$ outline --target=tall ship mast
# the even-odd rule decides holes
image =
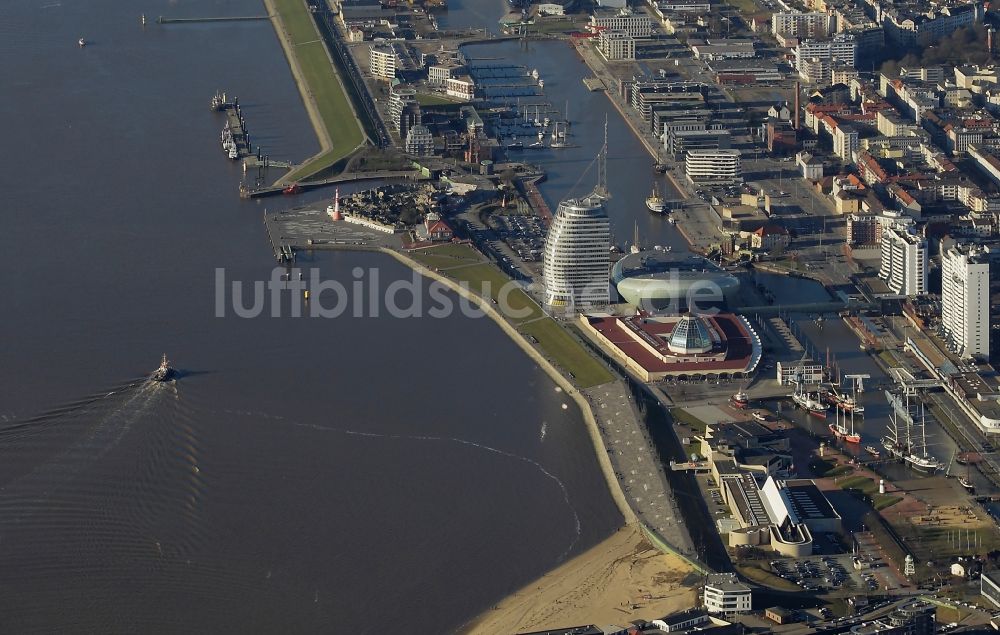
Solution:
[[[926,416],[923,403],[917,400],[915,405],[910,399],[917,394],[912,388],[904,388],[901,394],[894,391],[886,390],[886,398],[891,407],[890,418],[890,427],[887,435],[882,440],[883,446],[894,458],[900,458],[914,469],[924,473],[933,473],[941,468],[941,462],[927,452],[926,431]]]

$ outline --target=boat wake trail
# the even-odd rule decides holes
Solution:
[[[177,509],[177,500],[186,494],[196,496],[199,486],[196,475],[181,485],[183,492],[173,491],[171,475],[191,466],[174,449],[182,444],[174,425],[164,425],[184,418],[175,406],[165,407],[178,396],[173,385],[142,378],[37,416],[0,427],[0,535],[15,529],[44,535],[76,526],[80,529],[103,521],[122,528],[128,526],[130,535],[146,535],[170,509]],[[199,541],[197,500],[187,500],[180,511],[187,516],[185,532],[190,541]]]
[[[537,470],[556,485],[561,493],[563,501],[572,515],[574,526],[573,538],[557,559],[557,563],[563,562],[574,549],[582,534],[581,520],[570,498],[568,489],[560,479],[536,460],[484,444],[460,438],[428,435],[404,435],[354,430],[295,421],[280,417],[268,416],[268,418],[282,421],[286,425],[362,438],[386,440],[413,441],[431,443],[447,443],[475,449],[524,463]],[[260,413],[253,413],[256,418]]]
[[[290,425],[343,434],[349,436],[378,439],[446,443],[450,443],[473,448],[529,464],[555,483],[561,492],[564,501],[573,516],[574,526],[574,536],[570,543],[559,556],[556,562],[563,562],[572,551],[581,537],[582,531],[580,518],[570,499],[568,490],[560,479],[535,460],[483,444],[459,438],[422,435],[407,435],[387,434],[353,430],[289,421]]]

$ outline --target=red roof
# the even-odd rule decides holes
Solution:
[[[658,318],[651,320],[642,315],[625,318],[609,316],[587,316],[588,323],[623,353],[651,373],[691,373],[711,371],[741,372],[747,369],[753,351],[751,337],[737,317],[731,314],[717,314],[704,318],[719,337],[722,345],[720,350],[702,354],[676,355],[668,350],[666,343],[670,334],[680,319]],[[663,360],[637,341],[634,335],[638,336],[668,360]],[[722,348],[725,353],[724,359],[718,359]]]

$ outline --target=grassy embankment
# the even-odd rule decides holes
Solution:
[[[509,306],[513,315],[506,316],[522,334],[537,341],[537,345],[545,356],[572,376],[575,383],[583,389],[609,382],[614,377],[583,345],[553,319],[545,316],[540,307],[522,290],[516,289],[506,293],[506,301],[496,304],[499,310]],[[465,285],[478,295],[498,301],[500,293],[510,281],[509,277],[492,264],[483,260],[475,250],[465,245],[448,244],[409,252],[409,257]]]
[[[879,494],[878,489],[878,484],[871,478],[859,475],[850,477],[839,481],[838,485],[843,489],[870,500],[873,508],[878,511],[885,509],[899,502],[902,498],[886,494]]]
[[[764,568],[767,564],[754,562],[735,565],[735,568],[739,574],[753,582],[768,587],[783,591],[792,592],[798,592],[802,591],[801,587],[794,583],[775,574]]]
[[[670,411],[670,416],[676,421],[691,428],[696,432],[703,434],[706,432],[707,424],[683,408],[672,408]]]
[[[312,95],[318,112],[319,124],[325,127],[331,146],[318,155],[293,169],[283,180],[290,182],[304,179],[331,166],[349,155],[364,139],[361,127],[353,112],[349,99],[340,82],[311,16],[303,0],[272,0],[288,34],[289,42],[301,73],[300,80],[306,84],[302,88]]]

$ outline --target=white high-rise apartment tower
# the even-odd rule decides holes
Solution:
[[[990,318],[989,313],[990,291],[990,266],[984,250],[956,245],[942,255],[942,333],[952,350],[963,357],[988,358],[990,346]]]
[[[548,233],[543,254],[543,275],[545,290],[545,305],[554,308],[581,308],[589,306],[605,305],[610,302],[609,286],[610,246],[610,224],[601,198],[593,195],[582,198],[571,198],[560,203]]]
[[[885,228],[881,239],[881,266],[879,275],[886,283],[889,289],[895,294],[909,296],[924,294],[927,290],[927,241],[910,228],[899,226]]]

